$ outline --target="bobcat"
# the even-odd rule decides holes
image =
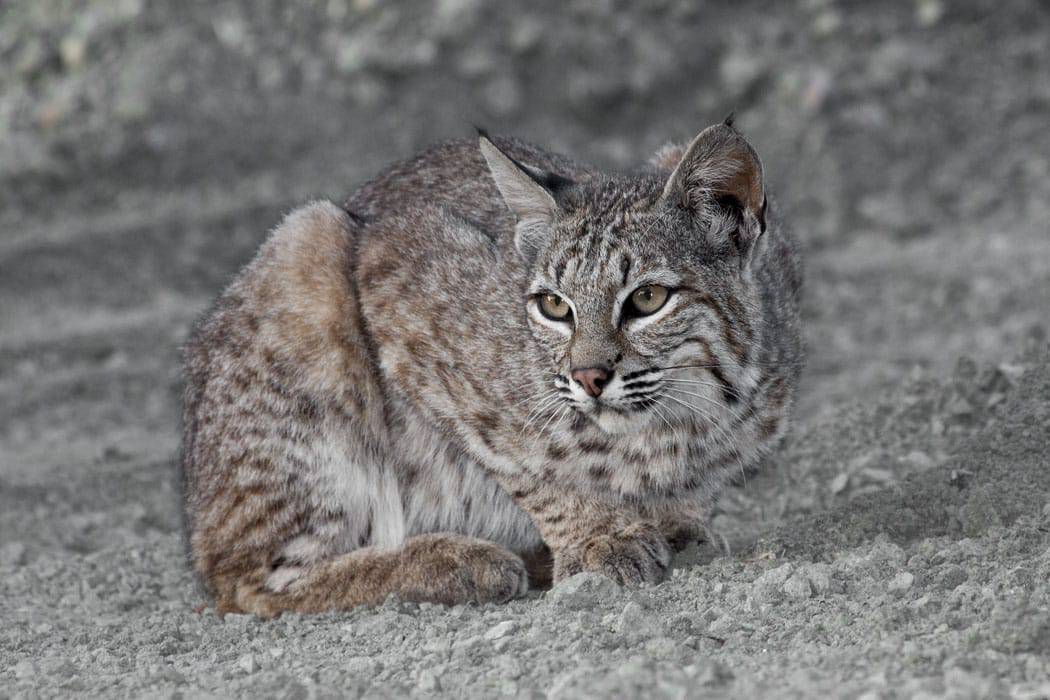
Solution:
[[[343,208],[322,200],[290,212],[198,325],[185,349],[183,478],[191,558],[221,613],[319,612],[381,602],[392,593],[405,600],[446,604],[502,602],[525,593],[530,584],[592,570],[629,585],[661,581],[675,549],[702,536],[722,485],[770,450],[783,433],[802,361],[798,311],[800,275],[794,243],[770,218],[759,157],[729,121],[705,129],[686,147],[665,147],[640,173],[611,176],[511,138],[449,141],[393,167],[352,194]]]

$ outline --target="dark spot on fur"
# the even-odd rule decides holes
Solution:
[[[368,266],[363,272],[361,286],[366,289],[374,286],[377,282],[390,276],[394,271],[398,269],[398,261],[392,258],[388,258],[384,257],[372,265]]]
[[[582,452],[586,454],[591,454],[606,453],[610,450],[610,446],[606,443],[592,440],[584,440],[577,443],[577,448]]]
[[[588,472],[591,477],[596,480],[605,480],[609,477],[610,471],[608,465],[601,464],[603,465],[594,465],[588,468]]]
[[[358,539],[360,548],[371,544],[374,514],[370,509],[368,516],[365,527]]]
[[[321,410],[317,402],[310,397],[304,394],[300,394],[297,398],[297,409],[301,418],[312,422],[318,420],[321,414]]]
[[[500,422],[499,416],[494,412],[478,412],[474,414],[474,419],[478,426],[486,430],[490,431],[498,429]]]
[[[644,464],[650,460],[650,456],[641,452],[631,450],[624,453],[623,456],[624,460],[633,464]]]
[[[768,439],[774,436],[779,428],[780,422],[779,417],[775,416],[771,416],[762,420],[759,424],[759,435],[761,439]]]

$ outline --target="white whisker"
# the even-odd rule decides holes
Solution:
[[[696,397],[708,402],[715,406],[723,409],[740,423],[743,423],[746,419],[740,414],[728,406],[715,400],[701,394],[690,392],[674,387],[667,387],[667,390],[676,392],[685,395]]]

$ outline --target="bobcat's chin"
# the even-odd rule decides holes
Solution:
[[[648,425],[648,417],[646,412],[625,412],[612,408],[607,405],[598,405],[586,413],[591,421],[604,432],[611,435],[621,435],[636,432]]]

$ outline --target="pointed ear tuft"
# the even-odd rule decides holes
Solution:
[[[515,246],[529,258],[533,258],[546,240],[552,223],[561,211],[546,183],[568,183],[566,179],[519,163],[506,154],[490,140],[486,134],[480,133],[479,138],[479,147],[502,198],[517,220]]]
[[[728,232],[742,257],[749,255],[755,242],[765,229],[765,197],[762,166],[759,157],[748,141],[728,123],[720,123],[704,130],[693,140],[666,183],[662,197],[666,204],[689,210],[698,215],[705,214],[712,205],[740,221],[736,231]]]

